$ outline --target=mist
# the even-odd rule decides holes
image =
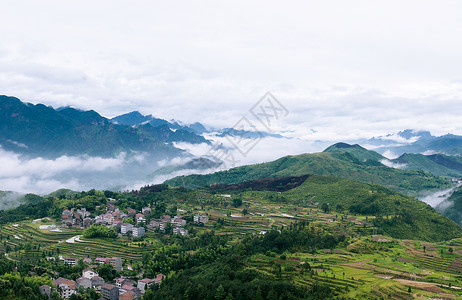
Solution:
[[[442,190],[428,194],[424,196],[419,197],[419,201],[420,200],[439,210],[445,209],[443,209],[444,203],[448,203],[446,201],[459,186],[459,185],[456,186],[448,189]]]

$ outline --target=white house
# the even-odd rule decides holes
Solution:
[[[133,237],[137,238],[140,237],[141,237],[145,235],[145,231],[144,227],[133,227],[132,233]]]
[[[82,277],[86,278],[91,279],[96,276],[98,276],[98,273],[93,270],[94,269],[87,268],[82,271]]]
[[[122,223],[121,228],[121,234],[128,234],[128,232],[133,231],[133,225],[128,223]]]

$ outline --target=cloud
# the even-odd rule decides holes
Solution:
[[[60,188],[67,188],[77,190],[83,190],[93,188],[112,188],[122,183],[131,176],[136,176],[136,174],[143,174],[140,170],[146,158],[146,154],[140,153],[129,156],[124,153],[119,154],[117,157],[111,158],[93,157],[84,155],[80,156],[62,156],[55,159],[35,158],[25,158],[18,154],[0,149],[0,181],[0,190],[12,191],[25,193],[34,192],[32,193],[46,194]],[[147,173],[150,168],[145,168]]]
[[[111,169],[116,169],[121,167],[125,160],[126,154],[121,154],[115,158],[107,158],[83,156],[62,156],[55,159],[36,158],[30,159],[24,159],[18,154],[0,149],[0,164],[2,167],[0,170],[0,178],[14,177],[26,174],[37,177],[44,178],[56,175],[65,171],[87,172],[98,171],[103,171]]]
[[[443,210],[449,206],[447,201],[446,201],[458,187],[455,187],[447,189],[428,194],[418,198],[420,200],[428,204],[433,207],[437,207],[442,210]]]
[[[4,28],[0,48],[0,87],[3,92],[35,103],[40,102],[55,106],[72,105],[86,109],[94,109],[107,116],[138,110],[168,119],[174,118],[189,122],[200,121],[215,127],[230,127],[269,89],[286,104],[292,114],[280,125],[287,130],[295,129],[295,135],[305,134],[307,139],[336,140],[378,135],[407,128],[429,129],[433,131],[461,131],[458,121],[461,112],[462,83],[457,66],[461,63],[462,37],[460,33],[462,22],[457,14],[462,4],[454,2],[388,1],[383,3],[363,1],[352,10],[348,1],[338,1],[333,10],[330,4],[296,1],[285,6],[283,14],[277,1],[235,1],[218,6],[211,0],[200,4],[183,1],[174,7],[155,2],[141,1],[136,5],[115,1],[91,1],[68,2],[44,0],[39,3],[28,3],[16,1],[2,5],[0,13],[0,28]],[[316,129],[317,133],[303,132],[308,129]]]
[[[389,160],[385,159],[384,159],[380,161],[382,164],[388,167],[398,169],[405,169],[407,166],[407,164],[405,164],[395,163]]]

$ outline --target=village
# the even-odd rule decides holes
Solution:
[[[109,202],[106,207],[106,212],[91,218],[92,214],[84,208],[77,209],[73,208],[63,211],[61,217],[61,227],[75,227],[85,229],[90,228],[92,224],[97,224],[104,225],[115,228],[119,236],[128,235],[134,238],[142,238],[145,234],[147,230],[156,231],[154,230],[164,231],[169,227],[173,229],[173,234],[178,234],[184,236],[189,236],[188,230],[184,228],[188,222],[180,215],[171,216],[166,214],[159,219],[149,218],[152,212],[151,208],[147,207],[142,208],[138,213],[135,209],[130,208],[125,212],[121,211],[114,203]],[[209,220],[208,215],[194,215],[193,222],[197,224],[206,224]]]
[[[63,298],[70,298],[73,294],[77,294],[88,289],[93,289],[100,292],[104,300],[129,300],[136,299],[142,295],[148,289],[154,284],[160,284],[165,276],[164,274],[159,274],[154,278],[144,278],[137,281],[121,277],[116,279],[111,283],[106,283],[103,278],[98,275],[98,273],[91,268],[85,268],[82,272],[82,276],[78,278],[74,281],[66,278],[60,277],[52,281],[54,287],[58,293]],[[122,259],[115,257],[111,258],[98,258],[93,262],[96,264],[110,264],[117,270],[122,270]],[[50,297],[53,288],[48,285],[42,285],[40,288],[40,292]],[[71,265],[76,263],[76,260],[72,258],[66,258],[65,263]],[[91,259],[84,259],[88,262],[91,263]]]
[[[89,258],[67,257],[59,256],[58,259],[66,265],[72,267],[80,263],[89,267],[82,270],[82,276],[74,280],[60,277],[52,281],[52,286],[44,285],[40,287],[41,293],[50,296],[52,291],[56,291],[62,298],[68,299],[74,294],[78,294],[90,289],[100,292],[103,300],[127,300],[136,299],[142,295],[154,284],[161,284],[164,274],[159,274],[154,278],[129,279],[122,276],[111,282],[106,282],[94,269],[101,265],[106,264],[110,265],[116,270],[118,274],[124,270],[124,261],[118,257],[105,258],[99,257],[93,259]],[[104,213],[94,216],[85,208],[73,208],[62,211],[61,218],[61,228],[77,228],[87,230],[94,224],[116,229],[118,239],[125,236],[135,239],[142,239],[147,231],[163,233],[169,228],[174,235],[189,236],[189,231],[185,228],[187,221],[180,215],[171,216],[167,214],[158,219],[152,217],[152,209],[144,206],[140,211],[130,208],[124,212],[115,205],[113,200],[107,203]],[[209,216],[196,214],[191,219],[194,224],[206,224],[209,220]],[[56,257],[47,257],[47,260],[56,261]],[[126,268],[130,271],[131,267],[127,264]]]

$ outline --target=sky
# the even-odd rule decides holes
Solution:
[[[462,22],[460,1],[370,1],[178,1],[173,2],[157,1],[0,1],[0,93],[17,97],[24,101],[49,105],[56,107],[70,105],[84,109],[94,109],[108,118],[135,110],[158,117],[189,122],[199,121],[209,126],[231,128],[269,90],[289,111],[288,116],[273,126],[270,130],[306,140],[344,140],[381,135],[409,128],[430,130],[433,134],[462,133],[460,124],[462,88]]]

